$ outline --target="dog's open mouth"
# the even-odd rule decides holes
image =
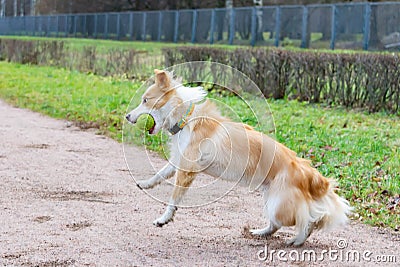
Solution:
[[[149,134],[153,134],[156,126],[156,122],[154,122],[154,124],[148,131]]]

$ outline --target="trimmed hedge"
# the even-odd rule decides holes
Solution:
[[[132,49],[111,49],[107,51],[99,53],[94,46],[85,46],[82,50],[72,49],[62,41],[32,40],[0,39],[0,60],[4,60],[24,64],[28,64],[54,66],[82,72],[87,72],[103,76],[124,75],[128,77],[137,77],[137,72],[141,71],[138,55],[142,53]]]
[[[208,47],[187,47],[163,48],[166,67],[190,61],[213,61],[228,65],[241,71],[257,84],[265,96],[277,99],[283,98],[298,99],[302,101],[317,102],[323,102],[332,105],[340,105],[351,108],[365,108],[371,112],[382,111],[400,114],[400,53],[385,54],[371,53],[332,53],[313,51],[290,51],[273,48],[244,48],[232,50]],[[99,53],[94,46],[85,47],[80,51],[71,49],[62,41],[35,41],[4,39],[0,39],[0,59],[25,64],[32,64],[56,66],[105,76],[122,75],[133,78],[145,78],[150,73],[149,69],[160,64],[159,58],[154,59],[133,49],[114,49]]]
[[[284,98],[298,99],[302,101],[317,102],[323,102],[332,105],[340,105],[351,108],[365,108],[371,112],[384,111],[391,113],[400,113],[400,53],[389,54],[367,53],[333,53],[313,51],[290,51],[273,48],[242,48],[234,50],[206,47],[179,47],[177,48],[164,48],[163,52],[167,67],[177,64],[190,61],[202,61],[207,60],[222,63],[235,68],[244,73],[257,84],[265,96],[277,99]]]

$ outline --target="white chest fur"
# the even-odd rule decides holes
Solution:
[[[190,142],[191,133],[189,127],[184,127],[183,129],[176,134],[171,137],[170,146],[171,156],[170,154],[169,162],[173,165],[179,169],[184,167],[182,165],[181,167],[182,158],[185,158],[185,152]]]

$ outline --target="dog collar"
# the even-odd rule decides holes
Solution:
[[[190,104],[185,114],[181,119],[180,121],[176,123],[173,127],[169,129],[169,132],[173,135],[174,135],[183,129],[184,127],[187,123],[187,118],[193,113],[195,106],[193,102],[190,102]]]

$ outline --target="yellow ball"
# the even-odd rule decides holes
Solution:
[[[140,115],[136,123],[136,125],[139,129],[148,131],[154,127],[155,123],[154,118],[149,114],[144,114]]]

